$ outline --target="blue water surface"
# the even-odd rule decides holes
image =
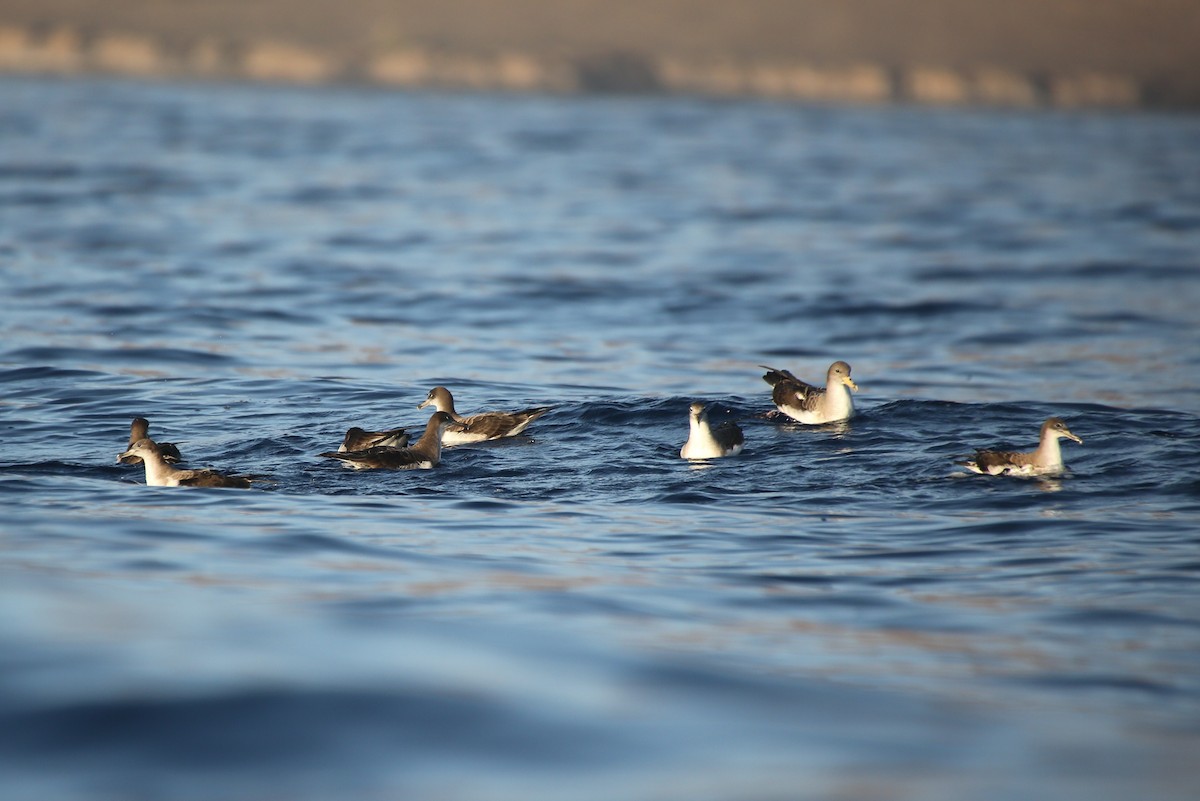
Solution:
[[[815,107],[680,99],[459,96],[358,90],[8,79],[0,81],[0,760],[5,801],[60,799],[661,799],[771,801],[802,799],[1194,799],[1200,782],[1200,116]],[[320,458],[350,426],[422,428],[418,404],[436,383],[452,388],[463,412],[554,405],[521,439],[450,449],[433,471],[356,472]],[[859,413],[847,426],[805,427],[772,418],[764,363],[817,381],[835,358],[853,364]],[[137,414],[195,465],[264,476],[251,491],[145,487],[141,469],[115,464]],[[980,446],[1033,447],[1042,419],[1061,415],[1084,444],[1064,443],[1068,473],[1045,481],[967,476],[953,462]],[[700,465],[679,460],[691,400],[711,401],[713,420],[739,420],[748,441],[742,456]]]

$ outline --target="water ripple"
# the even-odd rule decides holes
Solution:
[[[1197,120],[1186,116],[810,108],[680,99],[450,96],[329,89],[10,78],[0,81],[0,258],[0,755],[13,799],[117,797],[590,799],[831,797],[1191,799],[1197,773],[1180,754],[1196,751],[1200,486],[1195,300],[1200,291]],[[446,449],[436,470],[385,473],[348,470],[321,457],[352,427],[422,429],[430,415],[416,406],[436,384],[452,387],[461,413],[554,406],[519,439]],[[813,428],[774,415],[763,362],[817,381],[835,358],[850,361],[860,388],[850,422]],[[144,468],[115,464],[137,414],[196,466],[262,476],[250,491],[144,487]],[[1065,475],[1025,480],[968,475],[954,462],[980,447],[1033,448],[1048,416],[1063,416],[1085,444],[1064,443]],[[695,466],[678,457],[695,399],[746,433],[742,455]]]

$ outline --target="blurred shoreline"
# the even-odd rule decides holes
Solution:
[[[638,5],[569,0],[554,4],[538,0],[409,2],[248,0],[239,4],[194,4],[168,0],[113,0],[102,5],[75,0],[0,0],[0,74],[110,75],[152,79],[241,80],[310,84],[337,83],[479,91],[574,93],[661,93],[839,103],[904,103],[1035,108],[1200,108],[1200,58],[1188,32],[1171,24],[1200,21],[1200,13],[1172,0],[1132,3],[1117,0],[1018,2],[1002,13],[970,0],[913,2],[903,15],[888,17],[878,0],[809,1],[749,0],[734,19],[726,7],[699,0],[659,0]],[[1024,24],[1011,18],[1017,6],[1030,11]]]

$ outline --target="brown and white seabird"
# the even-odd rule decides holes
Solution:
[[[148,420],[142,417],[137,417],[132,420],[130,431],[130,436],[127,447],[127,452],[139,440],[148,438],[148,430],[149,424]],[[176,463],[182,460],[180,452],[175,444],[166,442],[158,442],[157,445],[164,460],[170,463]],[[127,456],[123,454],[117,458],[119,462],[130,464],[140,464],[143,460],[137,456]]]
[[[1082,440],[1070,431],[1062,419],[1052,416],[1041,425],[1038,448],[1031,452],[1009,452],[978,450],[973,459],[958,463],[974,472],[981,474],[1031,476],[1060,474],[1064,468],[1059,440],[1065,437],[1082,445]]]
[[[710,426],[705,405],[699,402],[695,402],[690,405],[690,430],[689,437],[679,453],[682,458],[691,460],[716,458],[735,455],[741,452],[744,446],[744,435],[739,426],[732,421],[723,423],[714,429]]]
[[[448,389],[442,386],[437,386],[430,391],[426,399],[418,405],[419,410],[433,404],[438,411],[446,413],[464,426],[464,430],[447,429],[444,441],[446,445],[465,444],[514,436],[521,433],[534,421],[549,411],[551,407],[536,407],[514,412],[486,412],[468,416],[462,416],[456,412],[453,397]]]
[[[465,429],[464,425],[456,421],[448,413],[437,411],[430,418],[420,439],[409,448],[379,446],[353,451],[323,452],[319,456],[338,460],[357,469],[429,469],[437,466],[440,461],[444,435],[448,431]]]
[[[851,367],[844,361],[836,361],[828,368],[825,387],[811,385],[797,378],[790,371],[761,366],[768,371],[762,378],[773,387],[772,398],[778,409],[790,418],[805,424],[822,424],[846,420],[853,416],[854,411],[851,390],[857,391],[858,387],[850,377]]]
[[[161,446],[148,438],[141,438],[130,446],[128,450],[118,456],[118,461],[124,461],[125,457],[136,456],[145,465],[146,484],[152,486],[184,486],[207,487],[248,488],[251,484],[248,477],[224,474],[211,470],[194,470],[178,468],[168,463],[165,457]]]

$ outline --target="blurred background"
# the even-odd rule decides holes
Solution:
[[[258,0],[207,2],[189,0],[5,0],[0,3],[0,70],[45,73],[98,73],[304,82],[361,82],[401,86],[576,92],[671,92],[849,102],[895,101],[1028,107],[1130,106],[1189,107],[1200,105],[1200,4],[1183,0],[921,0],[899,3],[888,0],[553,0]]]
[[[0,0],[0,801],[396,801],[830,801],[1195,801],[1200,783],[1200,320],[1200,37],[1200,2],[1150,0]],[[434,471],[348,471],[322,458],[351,427],[424,429],[419,403],[435,385],[451,387],[462,413],[554,406],[522,438],[448,449]],[[819,382],[834,359],[850,362],[860,389],[850,423],[810,428],[776,419],[762,364]],[[270,477],[250,490],[146,487],[144,469],[115,463],[139,414],[193,466]],[[1061,416],[1085,442],[1064,444],[1067,475],[1043,481],[970,476],[954,464],[978,447],[1033,449],[1042,420]],[[702,465],[680,459],[692,400],[745,429],[746,452]]]

